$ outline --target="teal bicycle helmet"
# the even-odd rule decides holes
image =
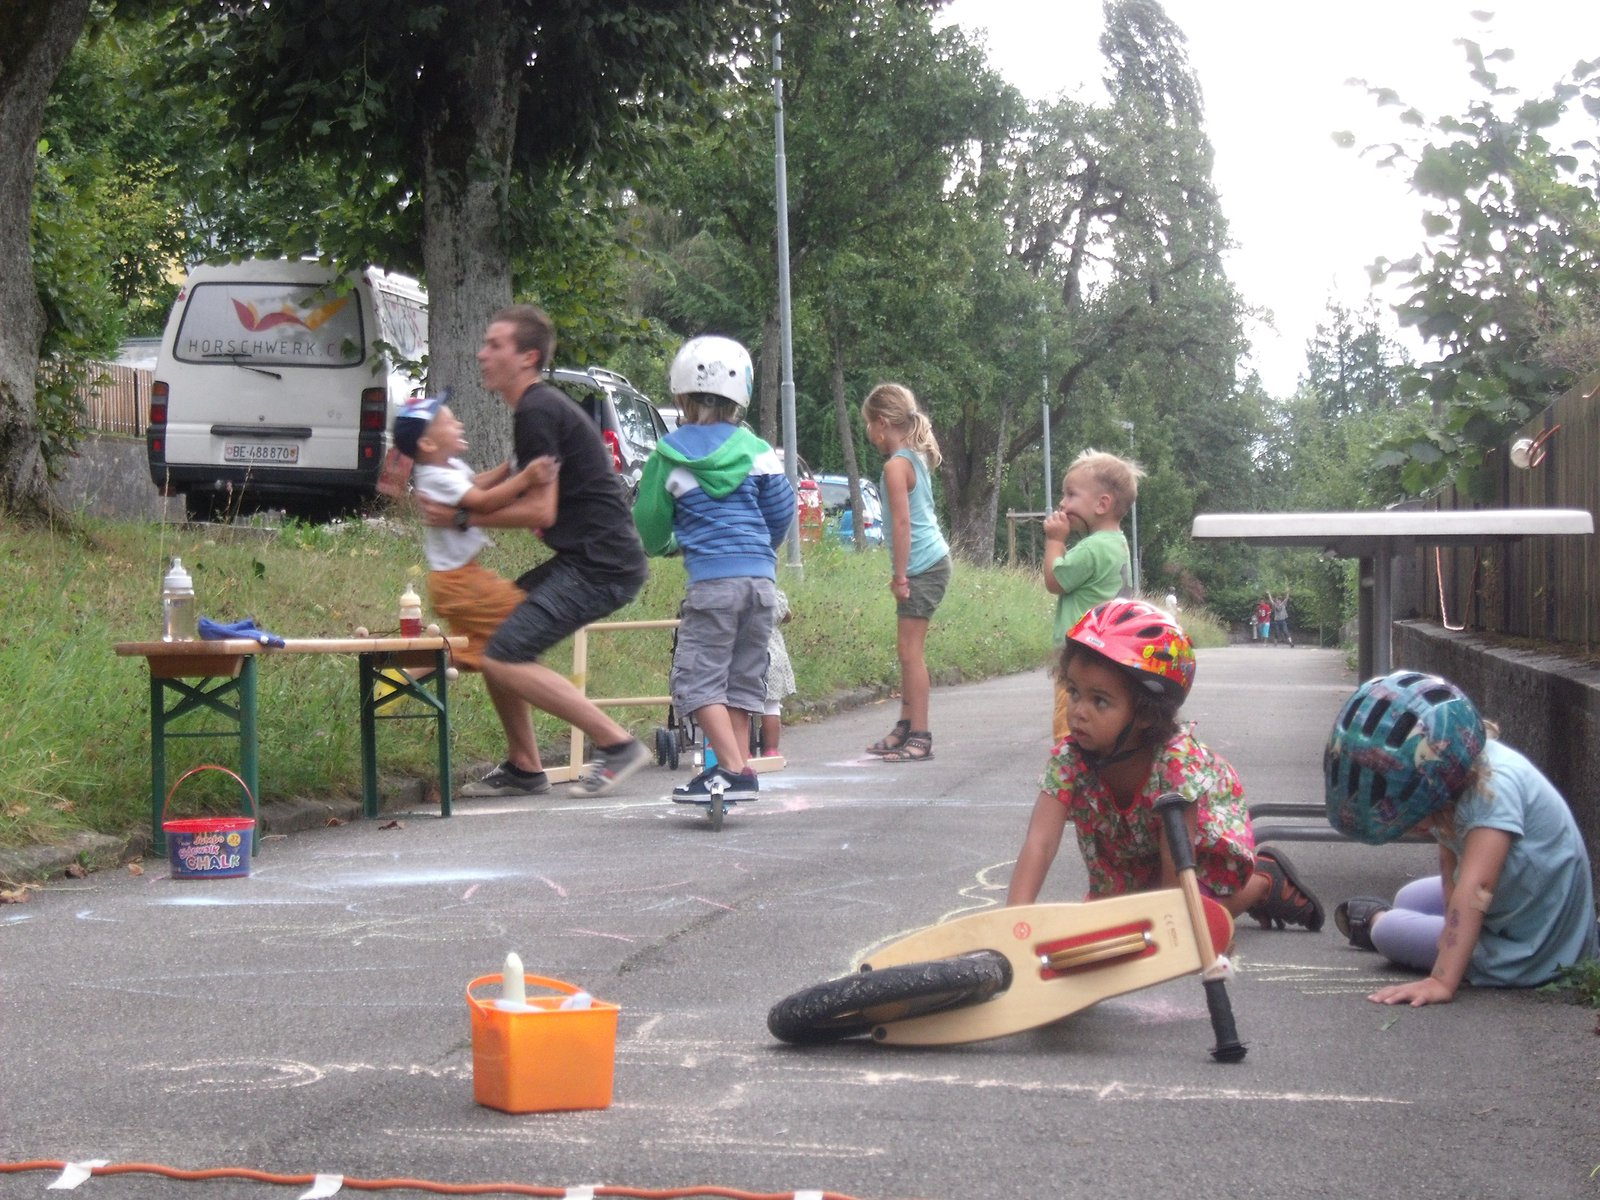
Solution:
[[[1487,733],[1477,707],[1457,686],[1442,678],[1414,671],[1398,671],[1364,682],[1346,702],[1335,721],[1324,758],[1326,812],[1330,825],[1345,836],[1374,846],[1396,840],[1427,817],[1450,806],[1467,781],[1470,770],[1483,749]]]

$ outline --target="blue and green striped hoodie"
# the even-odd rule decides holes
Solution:
[[[682,551],[690,582],[732,577],[776,578],[776,547],[784,540],[796,515],[796,496],[784,473],[783,463],[769,445],[745,427],[724,423],[682,426],[659,442],[643,471],[633,515],[647,554],[658,556]]]

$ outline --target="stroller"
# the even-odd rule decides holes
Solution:
[[[676,771],[684,754],[690,755],[692,766],[698,771],[710,763],[714,764],[715,756],[703,731],[690,713],[680,713],[669,697],[667,705],[666,723],[655,730],[656,764]],[[765,751],[760,714],[751,713],[748,752],[752,758],[762,757]],[[674,626],[671,647],[674,661],[678,648],[678,630]]]

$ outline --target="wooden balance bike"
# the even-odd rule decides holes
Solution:
[[[807,988],[779,1002],[769,1011],[768,1029],[781,1040],[802,1045],[867,1034],[880,1043],[895,1045],[949,1045],[1003,1036],[1053,1022],[1100,1001],[1189,974],[1202,976],[1216,1044],[1210,1052],[1216,1061],[1232,1063],[1244,1059],[1247,1047],[1238,1038],[1226,986],[1227,960],[1221,956],[1232,940],[1233,921],[1222,905],[1201,896],[1195,876],[1193,850],[1184,816],[1187,801],[1175,792],[1156,800],[1178,873],[1178,887],[1084,903],[1041,904],[984,910],[919,930],[875,952],[856,973]]]

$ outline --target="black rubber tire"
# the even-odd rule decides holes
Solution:
[[[768,1029],[777,1039],[794,1044],[818,1044],[869,1033],[876,1027],[892,1021],[973,1005],[987,1000],[1011,985],[1011,969],[1006,957],[994,951],[978,951],[966,955],[866,971],[833,980],[796,992],[772,1007],[767,1018]]]
[[[655,732],[655,745],[656,761],[658,766],[667,766],[672,755],[670,748],[671,731],[665,728],[658,727]]]
[[[711,796],[708,807],[710,819],[713,831],[720,832],[723,827],[727,801],[719,792]]]
[[[677,729],[668,729],[668,738],[667,766],[673,770],[677,770],[680,762],[680,750],[681,744]]]

